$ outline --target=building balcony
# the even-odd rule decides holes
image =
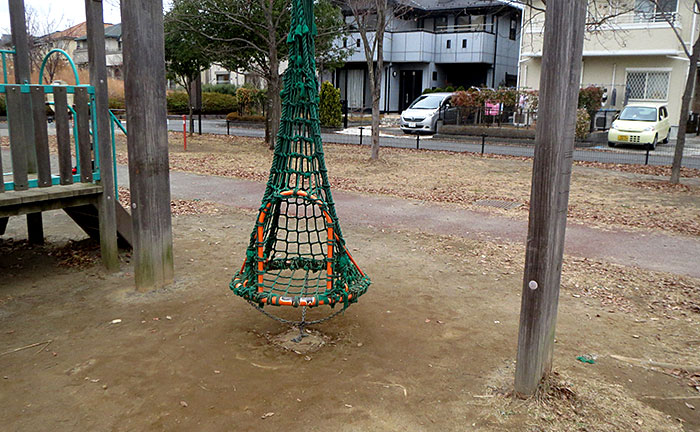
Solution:
[[[489,32],[491,25],[469,25],[467,26],[451,26],[433,31],[421,29],[387,32],[384,38],[384,62],[408,63],[412,62],[421,63],[492,63],[496,35]],[[357,41],[361,39],[359,33],[351,33],[347,41],[347,47],[354,50],[346,62],[366,62],[363,43],[357,45]],[[367,35],[371,40],[374,36],[374,32]],[[342,41],[338,43],[342,46]]]

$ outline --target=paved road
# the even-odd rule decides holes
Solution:
[[[417,140],[416,136],[410,135],[393,135],[387,134],[380,138],[381,146],[401,148],[414,148],[418,145],[422,149],[480,153],[481,149],[481,139],[476,137],[471,141],[437,139],[432,137],[422,136]],[[580,161],[628,164],[646,164],[646,151],[636,148],[621,148],[609,149],[606,145],[592,148],[574,150],[574,159]],[[532,157],[534,153],[534,147],[525,145],[511,145],[494,142],[497,139],[486,139],[485,152],[493,154]],[[357,127],[343,133],[322,133],[323,142],[360,145],[360,131]],[[660,144],[655,151],[650,152],[648,163],[652,165],[671,165],[673,156],[674,146],[674,141],[668,144]],[[684,163],[685,167],[700,169],[700,139],[692,137],[689,141],[685,150]],[[227,134],[226,122],[222,120],[202,120],[202,133]],[[230,127],[230,135],[254,137],[264,137],[264,130],[260,128],[241,127]],[[168,126],[171,131],[182,131],[182,120],[170,120]],[[369,141],[369,129],[362,129],[362,143],[366,145]]]

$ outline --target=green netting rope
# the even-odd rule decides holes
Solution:
[[[334,305],[340,303],[345,309],[367,290],[370,280],[359,268],[347,251],[336,214],[324,159],[319,118],[319,98],[315,59],[314,37],[317,33],[314,19],[313,0],[293,0],[291,26],[287,41],[290,46],[289,65],[283,76],[282,113],[271,170],[258,217],[246,254],[246,259],[240,272],[235,275],[230,285],[234,293],[262,307],[267,304],[316,307],[323,304]]]

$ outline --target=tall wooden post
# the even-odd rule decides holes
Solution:
[[[15,84],[31,84],[31,69],[29,51],[29,44],[26,25],[24,0],[9,0],[9,6],[12,40],[15,49],[14,64]],[[20,159],[26,162],[26,166],[13,166],[14,171],[22,170],[31,173],[37,173],[37,158],[35,149],[34,124],[33,115],[24,115],[19,121],[21,132],[23,138],[21,142],[13,141],[13,152],[21,151],[23,155]],[[43,243],[43,235],[42,213],[27,214],[27,222],[28,236],[31,243]],[[22,106],[31,107],[31,95],[23,92],[20,96]]]
[[[129,170],[132,202],[134,263],[137,290],[145,290],[157,288],[173,282],[172,222],[171,218],[167,130],[166,119],[166,93],[163,15],[162,0],[121,0],[125,83],[125,100],[127,108]]]
[[[562,263],[573,153],[577,104],[585,27],[586,0],[548,0],[546,7],[546,19],[543,46],[539,104],[531,195],[525,269],[524,273],[515,383],[516,394],[529,397],[536,391],[541,380],[551,372]]]
[[[93,125],[98,143],[98,149],[100,157],[100,170],[101,178],[100,182],[103,187],[103,191],[98,205],[101,253],[103,265],[110,271],[118,271],[119,265],[117,235],[115,184],[112,147],[111,141],[108,94],[103,11],[102,0],[85,0],[88,52],[91,85],[95,87],[95,105],[97,126]]]

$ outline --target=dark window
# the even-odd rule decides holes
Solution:
[[[438,75],[437,71],[433,71],[432,74],[432,79],[433,81],[437,81],[438,77]]]
[[[361,44],[361,43],[360,39],[357,39],[356,42],[356,47],[359,48],[360,48]]]
[[[464,39],[462,41],[462,48],[465,49],[467,48],[467,41],[468,40]]]
[[[469,15],[460,15],[456,17],[456,19],[455,24],[457,28],[455,29],[458,31],[465,31],[469,29],[469,25],[471,24],[470,17]]]
[[[424,29],[425,23],[424,18],[419,18],[417,21],[417,28],[420,29]]]
[[[517,20],[513,17],[511,17],[510,24],[510,28],[509,39],[512,40],[516,40],[517,32]]]
[[[439,16],[434,19],[434,31],[446,31],[447,29],[447,17],[445,16]]]
[[[347,38],[344,38],[343,41],[343,48],[347,48]]]
[[[449,49],[451,48],[451,40],[447,40],[446,43],[446,48]]]

